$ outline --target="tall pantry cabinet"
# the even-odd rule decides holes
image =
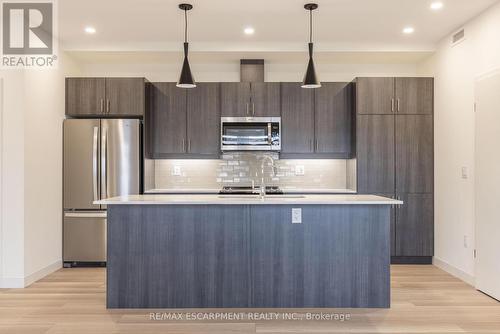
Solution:
[[[391,227],[392,242],[391,251],[393,263],[428,263],[432,262],[434,237],[433,172],[434,167],[433,156],[433,78],[356,78],[356,142],[358,177],[358,194],[376,194],[401,199],[405,204],[393,208]]]

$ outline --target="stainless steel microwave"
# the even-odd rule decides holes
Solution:
[[[221,151],[281,151],[281,117],[221,117]]]

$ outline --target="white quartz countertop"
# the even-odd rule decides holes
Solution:
[[[304,188],[282,188],[281,190],[286,194],[355,194],[357,190],[347,189],[341,189],[319,188],[312,188],[308,189]],[[221,189],[200,188],[196,188],[188,189],[190,188],[177,189],[173,188],[167,189],[150,189],[145,191],[146,194],[218,194]]]
[[[207,194],[147,194],[145,195],[133,195],[110,198],[94,202],[94,204],[115,205],[198,205],[394,205],[403,204],[403,202],[398,200],[374,195],[342,194],[322,194],[296,195],[292,194],[278,195],[269,195],[262,199],[258,196],[252,195],[229,195]]]

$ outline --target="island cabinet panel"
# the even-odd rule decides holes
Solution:
[[[196,88],[188,89],[187,104],[187,153],[192,154],[209,155],[214,157],[218,157],[220,150],[220,83],[198,83]]]
[[[390,115],[357,115],[357,163],[358,179],[357,181],[358,193],[366,194],[387,193],[394,193],[395,187],[395,171],[394,166],[395,162],[394,139],[394,116]]]
[[[434,78],[416,77],[418,78],[395,78],[395,84],[396,112],[399,114],[422,114],[431,115],[433,114],[434,92]]]
[[[351,156],[353,113],[353,85],[346,83],[338,82],[340,83],[323,83],[321,88],[315,90],[315,152],[321,154],[336,154],[347,158]]]
[[[250,82],[222,82],[221,85],[221,116],[226,117],[244,117],[251,116],[250,96],[251,96],[250,86]]]
[[[187,89],[177,88],[175,83],[153,83],[150,89],[150,107],[145,117],[146,151],[148,158],[158,159],[167,158],[173,154],[185,153],[187,148],[186,118],[187,98]]]
[[[356,92],[357,96],[356,101],[357,114],[391,114],[395,111],[394,89],[395,85],[394,78],[389,77],[379,78],[374,77],[372,78],[356,78]]]
[[[292,206],[271,207],[253,206],[251,210],[250,236],[251,240],[251,258],[252,306],[260,308],[313,307],[389,307],[390,302],[389,269],[390,256],[389,235],[389,207],[361,206],[354,209],[348,206],[316,206],[302,206],[302,224],[292,224]]]
[[[390,211],[387,205],[148,205],[108,205],[107,308],[190,308],[217,307],[259,308],[372,307],[385,308],[390,306],[390,230],[389,221]],[[292,224],[292,211],[295,207],[301,209],[302,223]]]
[[[250,287],[249,275],[248,232],[247,207],[235,206],[163,206],[147,205],[143,206],[108,206],[108,227],[107,308],[191,308],[214,307],[250,307],[248,295]]]
[[[286,154],[293,154],[314,153],[314,130],[315,125],[314,118],[314,92],[310,89],[302,89],[300,83],[282,83],[281,97],[282,101],[282,149],[281,153]]]

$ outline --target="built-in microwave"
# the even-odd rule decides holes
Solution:
[[[281,117],[221,117],[221,151],[281,151]]]

